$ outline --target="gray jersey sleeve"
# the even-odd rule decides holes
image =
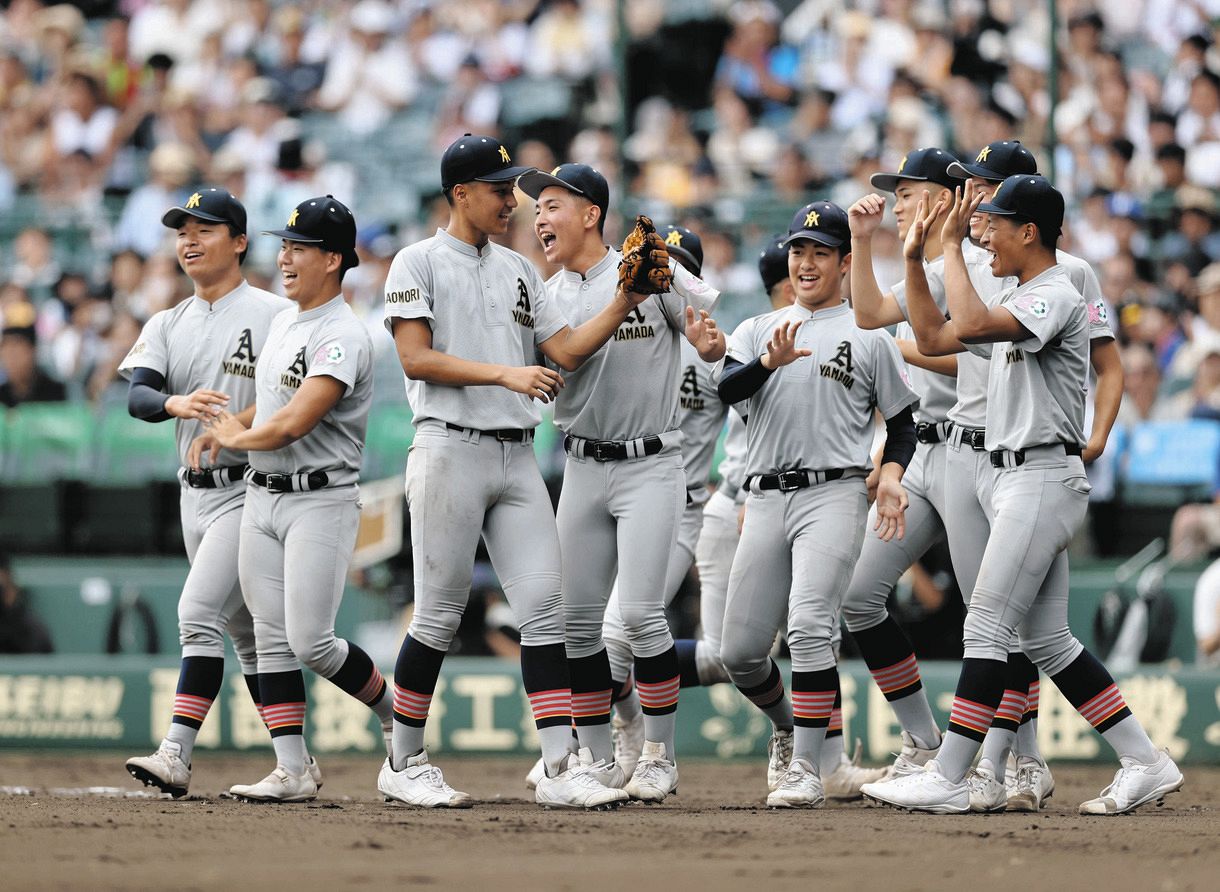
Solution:
[[[760,356],[762,351],[758,349],[756,332],[756,327],[761,317],[753,317],[741,322],[727,340],[726,356],[741,363],[746,364]]]
[[[690,272],[675,260],[671,260],[671,268],[673,272],[673,283],[670,290],[684,301],[684,305],[689,305],[697,311],[702,310],[712,312],[718,301],[720,292]]]
[[[163,310],[153,315],[145,324],[138,339],[120,364],[118,371],[125,380],[130,380],[132,371],[137,368],[146,368],[157,372],[167,379],[169,374],[169,356],[165,325],[169,317],[170,310]]]
[[[1110,340],[1115,339],[1115,332],[1110,323],[1110,316],[1097,274],[1092,265],[1083,259],[1059,250],[1056,258],[1065,268],[1073,285],[1084,298],[1088,312],[1089,341]]]
[[[944,275],[944,262],[942,257],[924,265],[924,270],[930,292],[935,302],[942,312],[945,312],[946,294]],[[910,318],[908,306],[906,283],[904,279],[893,286],[890,292],[894,298],[904,318],[909,322]]]
[[[912,388],[905,364],[895,342],[883,332],[879,332],[880,337],[872,338],[876,355],[873,386],[873,401],[878,410],[887,420],[908,407],[914,408],[919,405],[919,397]]]
[[[307,353],[311,358],[308,364],[306,377],[328,376],[342,382],[346,392],[351,390],[369,363],[368,339],[354,336],[349,326],[323,326],[318,327],[311,335]]]
[[[416,318],[435,319],[432,308],[432,277],[426,254],[410,246],[399,251],[392,262],[387,277],[384,290],[385,302],[384,323],[388,331],[393,335],[393,318],[411,319]]]
[[[1049,295],[1038,288],[1033,288],[1008,300],[1003,306],[1030,332],[1030,336],[1015,344],[1023,350],[1032,353],[1039,351],[1052,342],[1068,323],[1074,308],[1072,303],[1068,301],[1048,299]]]
[[[533,303],[535,326],[535,344],[541,344],[569,325],[560,308],[548,291],[545,283],[534,266],[528,263],[524,265],[527,270],[529,297]]]

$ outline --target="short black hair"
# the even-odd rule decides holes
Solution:
[[[1011,220],[1015,226],[1022,226],[1026,224],[1032,224],[1036,226],[1041,245],[1048,250],[1053,252],[1057,249],[1057,245],[1062,230],[1052,233],[1034,220],[1018,214],[1006,216],[1006,219]]]
[[[1186,159],[1186,149],[1177,143],[1168,143],[1158,148],[1155,156],[1157,161],[1166,160],[1175,161],[1184,164]]]
[[[232,239],[246,234],[231,222],[226,221],[226,226]],[[238,258],[239,262],[239,266],[243,264],[249,252],[249,240],[246,249],[239,254]]]

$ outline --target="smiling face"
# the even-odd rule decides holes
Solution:
[[[513,181],[489,182],[475,180],[454,186],[454,203],[459,207],[467,223],[486,235],[501,235],[507,232],[511,216],[518,203],[515,196]]]
[[[942,192],[949,191],[943,186],[931,182],[899,179],[896,185],[894,213],[897,221],[899,240],[905,239],[908,230],[915,217],[918,205],[924,191],[928,191],[930,204],[934,204]]]
[[[837,305],[841,299],[841,282],[849,267],[849,256],[840,257],[838,249],[825,246],[808,239],[800,239],[790,245],[788,257],[789,280],[795,295],[796,302],[806,309],[812,311]]]
[[[589,200],[567,189],[557,186],[547,186],[538,196],[534,228],[548,262],[570,267],[577,254],[585,247],[586,240],[593,236],[600,246],[601,240],[596,228],[600,212]]]
[[[333,296],[326,287],[327,276],[339,271],[342,261],[340,253],[324,250],[315,245],[283,239],[277,258],[277,265],[281,272],[283,286],[286,296],[298,304],[306,303],[319,298],[328,298]]]
[[[968,180],[973,186],[976,195],[981,195],[983,203],[989,201],[998,187],[1000,183],[978,177],[972,177]],[[983,234],[987,227],[989,215],[975,212],[970,219],[970,239],[981,244]]]
[[[183,271],[198,285],[206,285],[231,274],[247,244],[247,237],[243,235],[232,236],[227,224],[208,221],[190,217],[177,229],[176,246],[177,259]]]
[[[1017,221],[1010,216],[994,214],[983,214],[987,222],[980,242],[981,246],[992,253],[990,267],[993,275],[999,278],[1016,275],[1021,267],[1028,248],[1037,243],[1038,235],[1036,226],[1032,223]]]

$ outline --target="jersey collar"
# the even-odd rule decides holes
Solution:
[[[331,312],[339,306],[345,303],[343,296],[339,294],[329,300],[325,303],[310,310],[302,312],[298,312],[296,322],[310,321],[325,315]]]
[[[247,286],[247,281],[243,278],[238,286],[213,302],[209,303],[196,295],[192,295],[192,299],[195,303],[196,307],[206,313],[218,311],[230,305],[236,301],[238,295]]]
[[[804,320],[823,320],[850,313],[850,305],[844,300],[838,305],[814,311],[807,310],[798,303],[793,303],[789,310],[794,318]]]
[[[1067,279],[1070,285],[1070,278],[1067,273],[1066,268],[1061,264],[1057,263],[1023,284],[1018,286],[1016,290],[1020,292],[1027,290],[1036,285],[1042,284],[1060,277]]]
[[[561,272],[564,280],[568,282],[579,282],[591,280],[599,276],[609,268],[616,268],[620,257],[617,251],[612,248],[608,248],[604,257],[592,266],[583,276],[579,273],[565,268]]]
[[[475,259],[481,259],[486,256],[485,251],[493,244],[489,241],[482,252],[477,247],[455,237],[442,228],[437,228],[436,237],[444,244],[452,249]]]

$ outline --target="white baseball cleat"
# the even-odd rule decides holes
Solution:
[[[414,756],[409,757],[405,768],[396,772],[387,757],[378,776],[378,789],[388,801],[397,801],[408,805],[431,808],[441,807],[454,808],[470,808],[473,803],[469,794],[452,789],[444,780],[441,770],[430,764],[425,750]]]
[[[1054,781],[1048,766],[1043,762],[1027,757],[1021,757],[1012,766],[1006,776],[1007,810],[1015,812],[1038,812],[1051,797],[1055,788]]]
[[[840,762],[833,772],[822,781],[825,797],[840,801],[851,801],[861,798],[861,788],[864,784],[884,780],[888,775],[889,767],[873,768],[865,768],[860,765],[861,753],[861,741],[857,740],[853,756],[850,760],[845,753],[841,753]]]
[[[603,786],[609,789],[620,790],[625,787],[626,775],[617,762],[607,763],[603,760],[594,760],[591,750],[586,747],[581,747],[577,755],[577,759],[581,768],[589,774]]]
[[[1149,765],[1136,763],[1129,759],[1120,760],[1122,765],[1110,785],[1103,789],[1099,797],[1082,803],[1079,810],[1081,815],[1115,815],[1128,813],[1150,802],[1156,801],[1159,806],[1167,794],[1179,791],[1183,785],[1183,775],[1166,751],[1161,751],[1156,762]]]
[[[131,758],[126,761],[126,769],[135,778],[147,786],[155,787],[175,798],[185,796],[188,790],[191,774],[191,768],[181,757],[181,744],[163,739],[157,751],[148,756]]]
[[[625,777],[631,777],[642,752],[645,741],[644,720],[642,712],[629,721],[621,720],[616,713],[612,719],[611,730],[613,740],[615,764],[621,767]]]
[[[602,784],[591,769],[604,766],[603,761],[592,762],[588,749],[583,749],[581,755],[589,755],[590,764],[586,764],[575,755],[569,755],[565,761],[565,769],[555,777],[550,777],[545,774],[539,779],[535,791],[536,802],[545,808],[592,810],[607,810],[618,807],[629,800],[627,792],[620,788],[611,788]]]
[[[306,764],[306,770],[315,783],[316,788],[320,791],[323,785],[323,776],[319,765],[314,757],[310,755]]]
[[[237,798],[253,801],[266,802],[297,802],[312,801],[317,796],[317,786],[308,770],[299,775],[292,775],[278,765],[267,777],[255,784],[249,785],[233,785],[229,792]]]
[[[970,811],[970,788],[965,780],[955,783],[944,776],[935,760],[932,760],[920,771],[881,781],[863,785],[862,792],[865,797],[875,802],[905,810],[929,812],[936,814],[961,814]]]
[[[914,740],[908,732],[903,731],[901,735],[903,746],[888,770],[886,778],[888,780],[922,771],[923,767],[936,756],[939,750],[940,743],[931,748],[922,748],[916,745]]]
[[[654,803],[662,802],[671,793],[677,793],[678,771],[675,763],[666,758],[665,744],[659,742],[645,741],[641,755],[631,779],[626,782],[625,789],[632,800]]]
[[[1004,812],[1007,806],[1007,792],[1004,784],[999,781],[994,772],[984,768],[977,768],[967,772],[966,781],[969,788],[969,803],[971,812],[984,813]]]
[[[539,757],[526,776],[525,783],[527,789],[532,790],[536,789],[540,780],[546,776],[545,763],[542,757]]]
[[[792,760],[793,748],[793,731],[787,730],[775,729],[768,743],[768,756],[767,777],[768,789],[772,791],[776,790],[784,779]]]
[[[823,783],[808,761],[799,758],[793,760],[777,786],[767,797],[766,803],[769,808],[817,808],[823,805],[825,801]]]

